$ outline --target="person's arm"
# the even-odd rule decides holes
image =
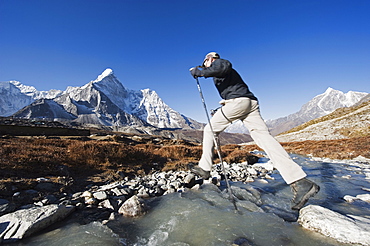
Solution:
[[[228,61],[226,60],[218,59],[214,61],[210,67],[203,67],[201,71],[198,67],[194,67],[190,69],[191,74],[195,77],[207,77],[205,78],[212,77],[224,77],[230,72],[232,68],[232,64]]]
[[[210,67],[206,67],[201,71],[202,75],[203,76],[207,78],[208,77],[217,77],[219,78],[224,77],[230,72],[232,68],[232,64],[229,61],[221,59],[218,59],[214,61]]]

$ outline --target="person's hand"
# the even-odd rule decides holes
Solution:
[[[191,74],[194,78],[200,77],[200,71],[197,67],[193,67],[189,69],[189,70]]]

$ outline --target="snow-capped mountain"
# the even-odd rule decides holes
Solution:
[[[364,97],[369,94],[364,92],[358,92],[350,91],[346,93],[329,87],[324,93],[314,97],[314,98],[307,103],[303,105],[299,111],[293,114],[274,120],[269,120],[266,122],[274,136],[280,133],[302,124],[308,121],[328,114],[339,108],[352,106],[358,102]]]
[[[187,128],[200,129],[203,125],[175,111],[165,104],[155,91],[148,89],[137,91],[126,89],[116,77],[111,69],[107,69],[94,80],[80,87],[69,87],[63,92],[59,93],[55,93],[56,96],[52,98],[51,93],[43,95],[49,95],[49,99],[41,95],[41,99],[36,101],[14,114],[15,117],[34,118],[46,118],[56,120],[67,120],[84,124],[110,126],[117,127],[114,129],[119,129],[119,127],[132,126],[138,127],[143,126],[154,126],[160,128]],[[27,90],[32,91],[32,88]]]
[[[340,108],[329,114],[307,122],[294,128],[287,132],[277,136],[278,141],[285,142],[313,140],[329,140],[369,136],[370,132],[370,98],[367,96],[367,101],[363,101],[351,107],[345,108]]]
[[[329,87],[324,93],[319,95],[315,97],[307,103],[303,105],[299,111],[290,115],[273,120],[267,120],[266,122],[272,134],[276,135],[311,120],[328,114],[339,108],[352,106],[358,102],[369,93],[349,91],[347,94]],[[247,133],[248,131],[244,126],[241,121],[237,121],[228,127],[227,132],[242,133]]]
[[[34,87],[30,86],[26,86],[17,81],[10,81],[8,82],[0,82],[0,116],[9,116],[13,114],[22,108],[28,105],[34,101],[41,98],[54,98],[63,92],[58,90],[42,91],[37,91]]]
[[[52,90],[46,91],[38,91],[35,87],[31,86],[27,86],[22,84],[18,81],[9,81],[18,88],[22,94],[24,94],[34,99],[35,100],[43,98],[46,99],[52,99],[62,94],[62,91],[60,90],[50,89]]]

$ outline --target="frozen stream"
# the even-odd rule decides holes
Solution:
[[[118,216],[105,226],[98,222],[94,222],[87,225],[81,225],[77,223],[65,222],[63,226],[11,245],[43,245],[47,246],[76,245],[154,245],[161,246],[170,245],[174,246],[227,245],[254,245],[268,246],[275,245],[321,245],[344,245],[320,234],[304,229],[296,221],[298,214],[290,209],[290,200],[292,196],[290,189],[283,181],[278,173],[272,173],[274,179],[260,180],[250,183],[232,182],[233,192],[238,197],[237,204],[239,211],[235,211],[233,205],[229,200],[226,192],[211,184],[203,184],[199,190],[193,190],[183,193],[174,193],[149,200],[150,210],[144,217],[135,219]],[[342,198],[346,195],[353,196],[370,193],[370,164],[360,160],[344,161],[338,161],[309,158],[293,155],[294,160],[298,162],[308,174],[309,178],[318,183],[321,187],[320,192],[308,202],[345,214],[357,215],[370,218],[370,204],[360,200],[349,203]],[[261,159],[262,164],[267,163],[269,159]]]

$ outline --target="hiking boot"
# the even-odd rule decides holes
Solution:
[[[291,209],[295,210],[299,210],[306,204],[310,197],[312,197],[318,193],[320,189],[320,188],[317,184],[305,178],[303,178],[291,184],[291,189],[294,195],[292,201],[292,205]]]
[[[189,166],[188,167],[190,171],[196,175],[197,175],[203,178],[204,179],[209,179],[211,175],[210,176],[210,171],[206,171],[202,169],[202,168],[197,165],[195,165],[191,163],[187,165]]]

